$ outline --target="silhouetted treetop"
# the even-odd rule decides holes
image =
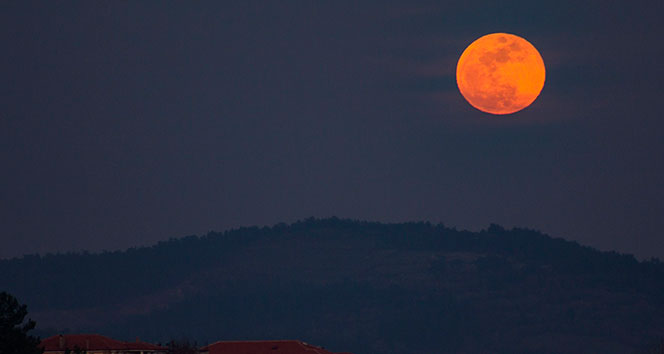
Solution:
[[[27,305],[21,305],[15,297],[6,292],[0,292],[0,354],[39,354],[44,351],[39,347],[40,339],[29,334],[35,327],[35,322],[31,320],[25,320],[27,313]]]

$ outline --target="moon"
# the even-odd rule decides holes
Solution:
[[[506,33],[493,33],[481,37],[470,44],[464,51],[458,61],[456,73],[457,84],[462,95],[471,105],[481,111],[496,115],[505,115],[517,112],[531,105],[539,95],[544,85],[545,79],[545,67],[542,57],[535,47],[525,39],[515,35]]]

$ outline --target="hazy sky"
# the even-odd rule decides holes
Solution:
[[[532,228],[599,248],[664,258],[664,84],[663,1],[277,1],[89,1],[3,2],[0,6],[0,72],[3,84],[0,99],[0,179],[1,258],[37,252],[114,249],[150,244],[163,239],[242,226],[290,222],[311,216],[335,216],[378,221],[428,220],[475,231],[491,223]],[[521,113],[500,117],[480,113],[465,102],[455,86],[455,63],[465,47],[478,37],[491,32],[510,32],[528,39],[542,54],[547,70],[547,81],[538,101]]]

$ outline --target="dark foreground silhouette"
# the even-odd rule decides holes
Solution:
[[[21,303],[12,295],[4,291],[0,293],[0,354],[41,354],[42,351],[39,347],[40,339],[31,334],[36,325],[34,321],[26,317],[28,313],[27,310],[27,305]]]
[[[333,219],[310,219],[290,225],[281,224],[268,228],[248,228],[166,241],[151,247],[110,253],[33,256],[0,261],[0,289],[7,289],[31,305],[31,315],[38,322],[42,337],[63,332],[96,332],[128,340],[135,338],[164,343],[170,338],[190,337],[202,345],[218,340],[279,339],[297,338],[335,350],[360,354],[469,352],[474,353],[631,353],[648,350],[664,336],[664,265],[657,260],[639,262],[632,256],[596,250],[526,229],[505,230],[496,225],[475,233],[424,223],[385,224]]]

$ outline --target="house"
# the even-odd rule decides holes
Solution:
[[[44,349],[44,354],[63,354],[68,350],[73,351],[76,349],[80,349],[90,354],[165,354],[167,348],[136,340],[135,342],[126,342],[117,340],[96,334],[73,334],[71,335],[58,335],[43,339],[40,344]]]
[[[313,346],[303,342],[294,340],[277,340],[273,341],[221,341],[211,344],[200,349],[201,354],[345,354],[343,353],[333,353],[322,348]]]

